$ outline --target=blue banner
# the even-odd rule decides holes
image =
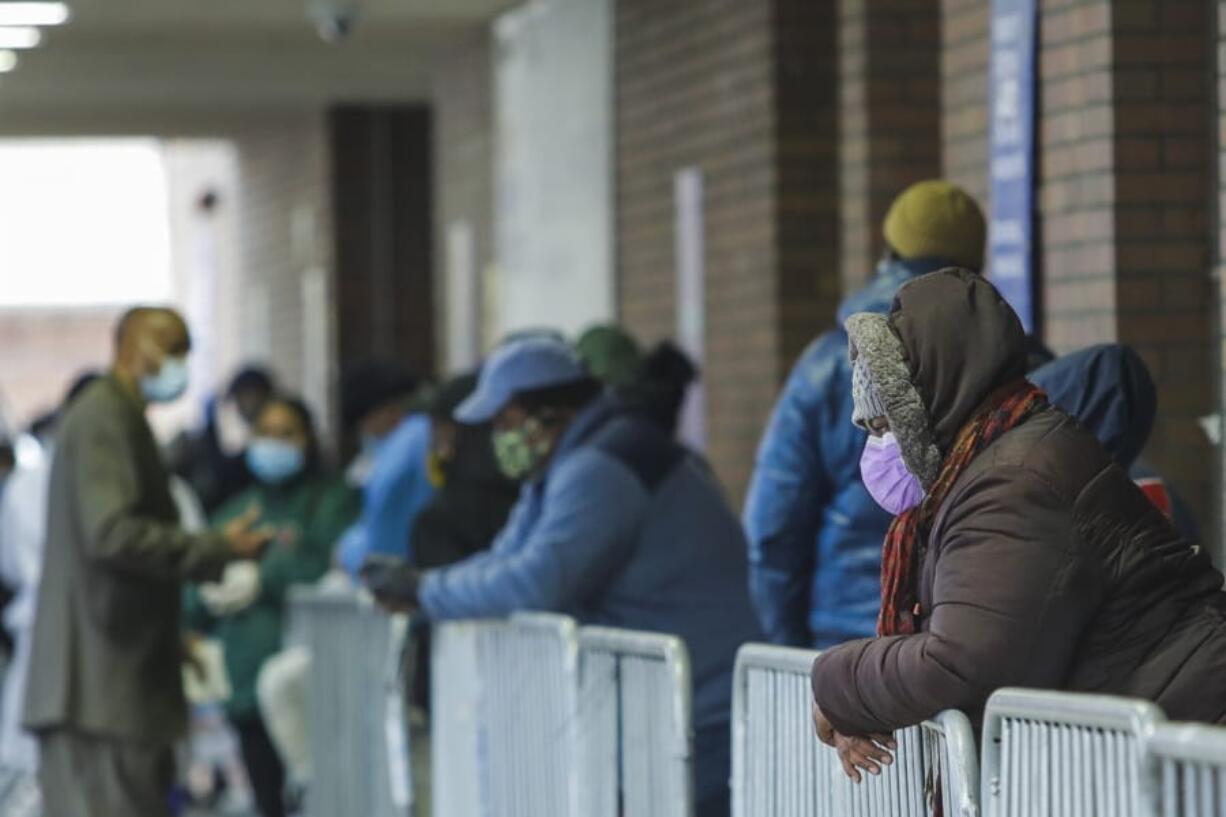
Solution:
[[[1028,333],[1034,331],[1036,312],[1033,268],[1034,160],[1034,123],[1036,27],[1036,0],[992,0],[990,73],[990,236],[988,270],[992,281],[1019,315]]]

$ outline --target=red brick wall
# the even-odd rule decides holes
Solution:
[[[1116,339],[1136,347],[1150,365],[1159,389],[1159,420],[1147,453],[1206,519],[1209,512],[1211,474],[1207,444],[1195,420],[1212,409],[1213,364],[1210,357],[1212,287],[1208,220],[1210,160],[1209,127],[1210,7],[1199,0],[1173,0],[1112,4],[1103,0],[1044,0],[1041,24],[1041,169],[1042,251],[1046,338],[1058,352]]]
[[[941,24],[938,0],[839,0],[840,178],[842,225],[842,276],[845,289],[859,288],[871,275],[884,247],[880,226],[893,198],[910,183],[941,174],[941,118],[940,95]]]
[[[945,178],[960,185],[987,207],[988,199],[988,92],[990,4],[981,0],[942,0],[941,51],[941,127],[942,173]]]
[[[653,0],[621,0],[616,5],[617,261],[620,315],[629,328],[649,342],[675,333],[674,173],[685,166],[701,167],[705,186],[707,359],[704,379],[707,387],[709,455],[735,503],[742,497],[758,439],[776,395],[781,375],[801,346],[829,322],[835,299],[834,103],[832,15],[820,5],[798,0],[697,0],[685,3],[660,3]]]

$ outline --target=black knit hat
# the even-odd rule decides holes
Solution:
[[[342,420],[346,427],[353,427],[374,410],[385,404],[398,399],[407,399],[414,393],[419,383],[418,379],[402,367],[392,362],[376,360],[354,366],[346,371],[342,379],[341,390]]]

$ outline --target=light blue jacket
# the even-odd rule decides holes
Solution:
[[[804,352],[790,374],[760,445],[743,518],[749,541],[751,596],[768,639],[779,644],[823,648],[853,639],[875,635],[880,598],[880,562],[882,541],[892,518],[875,503],[862,484],[858,466],[867,435],[852,424],[851,374],[844,320],[855,312],[887,312],[899,286],[914,277],[949,265],[937,260],[883,261],[869,286],[846,299],[838,311],[838,326],[818,337]]]
[[[526,483],[508,524],[490,550],[455,565],[426,572],[419,587],[420,607],[433,619],[501,616],[521,609],[565,612],[586,623],[678,634],[689,648],[694,683],[697,789],[700,796],[727,784],[732,669],[737,648],[743,643],[761,638],[746,592],[745,541],[739,523],[705,464],[648,422],[625,413],[610,397],[586,407],[567,430],[544,476]]]
[[[428,478],[427,466],[431,441],[431,421],[425,414],[412,414],[405,418],[391,433],[378,449],[372,469],[363,486],[361,517],[343,534],[337,549],[337,558],[343,568],[355,577],[366,558],[373,553],[411,559],[409,545],[410,531],[417,516],[434,495],[435,491]]]

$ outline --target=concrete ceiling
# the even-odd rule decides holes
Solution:
[[[0,130],[36,129],[36,122],[95,115],[117,117],[163,109],[191,112],[308,108],[341,101],[414,100],[428,97],[431,64],[438,53],[477,31],[496,14],[517,4],[517,0],[360,0],[354,34],[334,46],[321,41],[307,10],[312,3],[355,4],[355,0],[69,0],[75,16],[68,26],[47,30],[42,47],[22,54],[17,70],[0,78]]]

